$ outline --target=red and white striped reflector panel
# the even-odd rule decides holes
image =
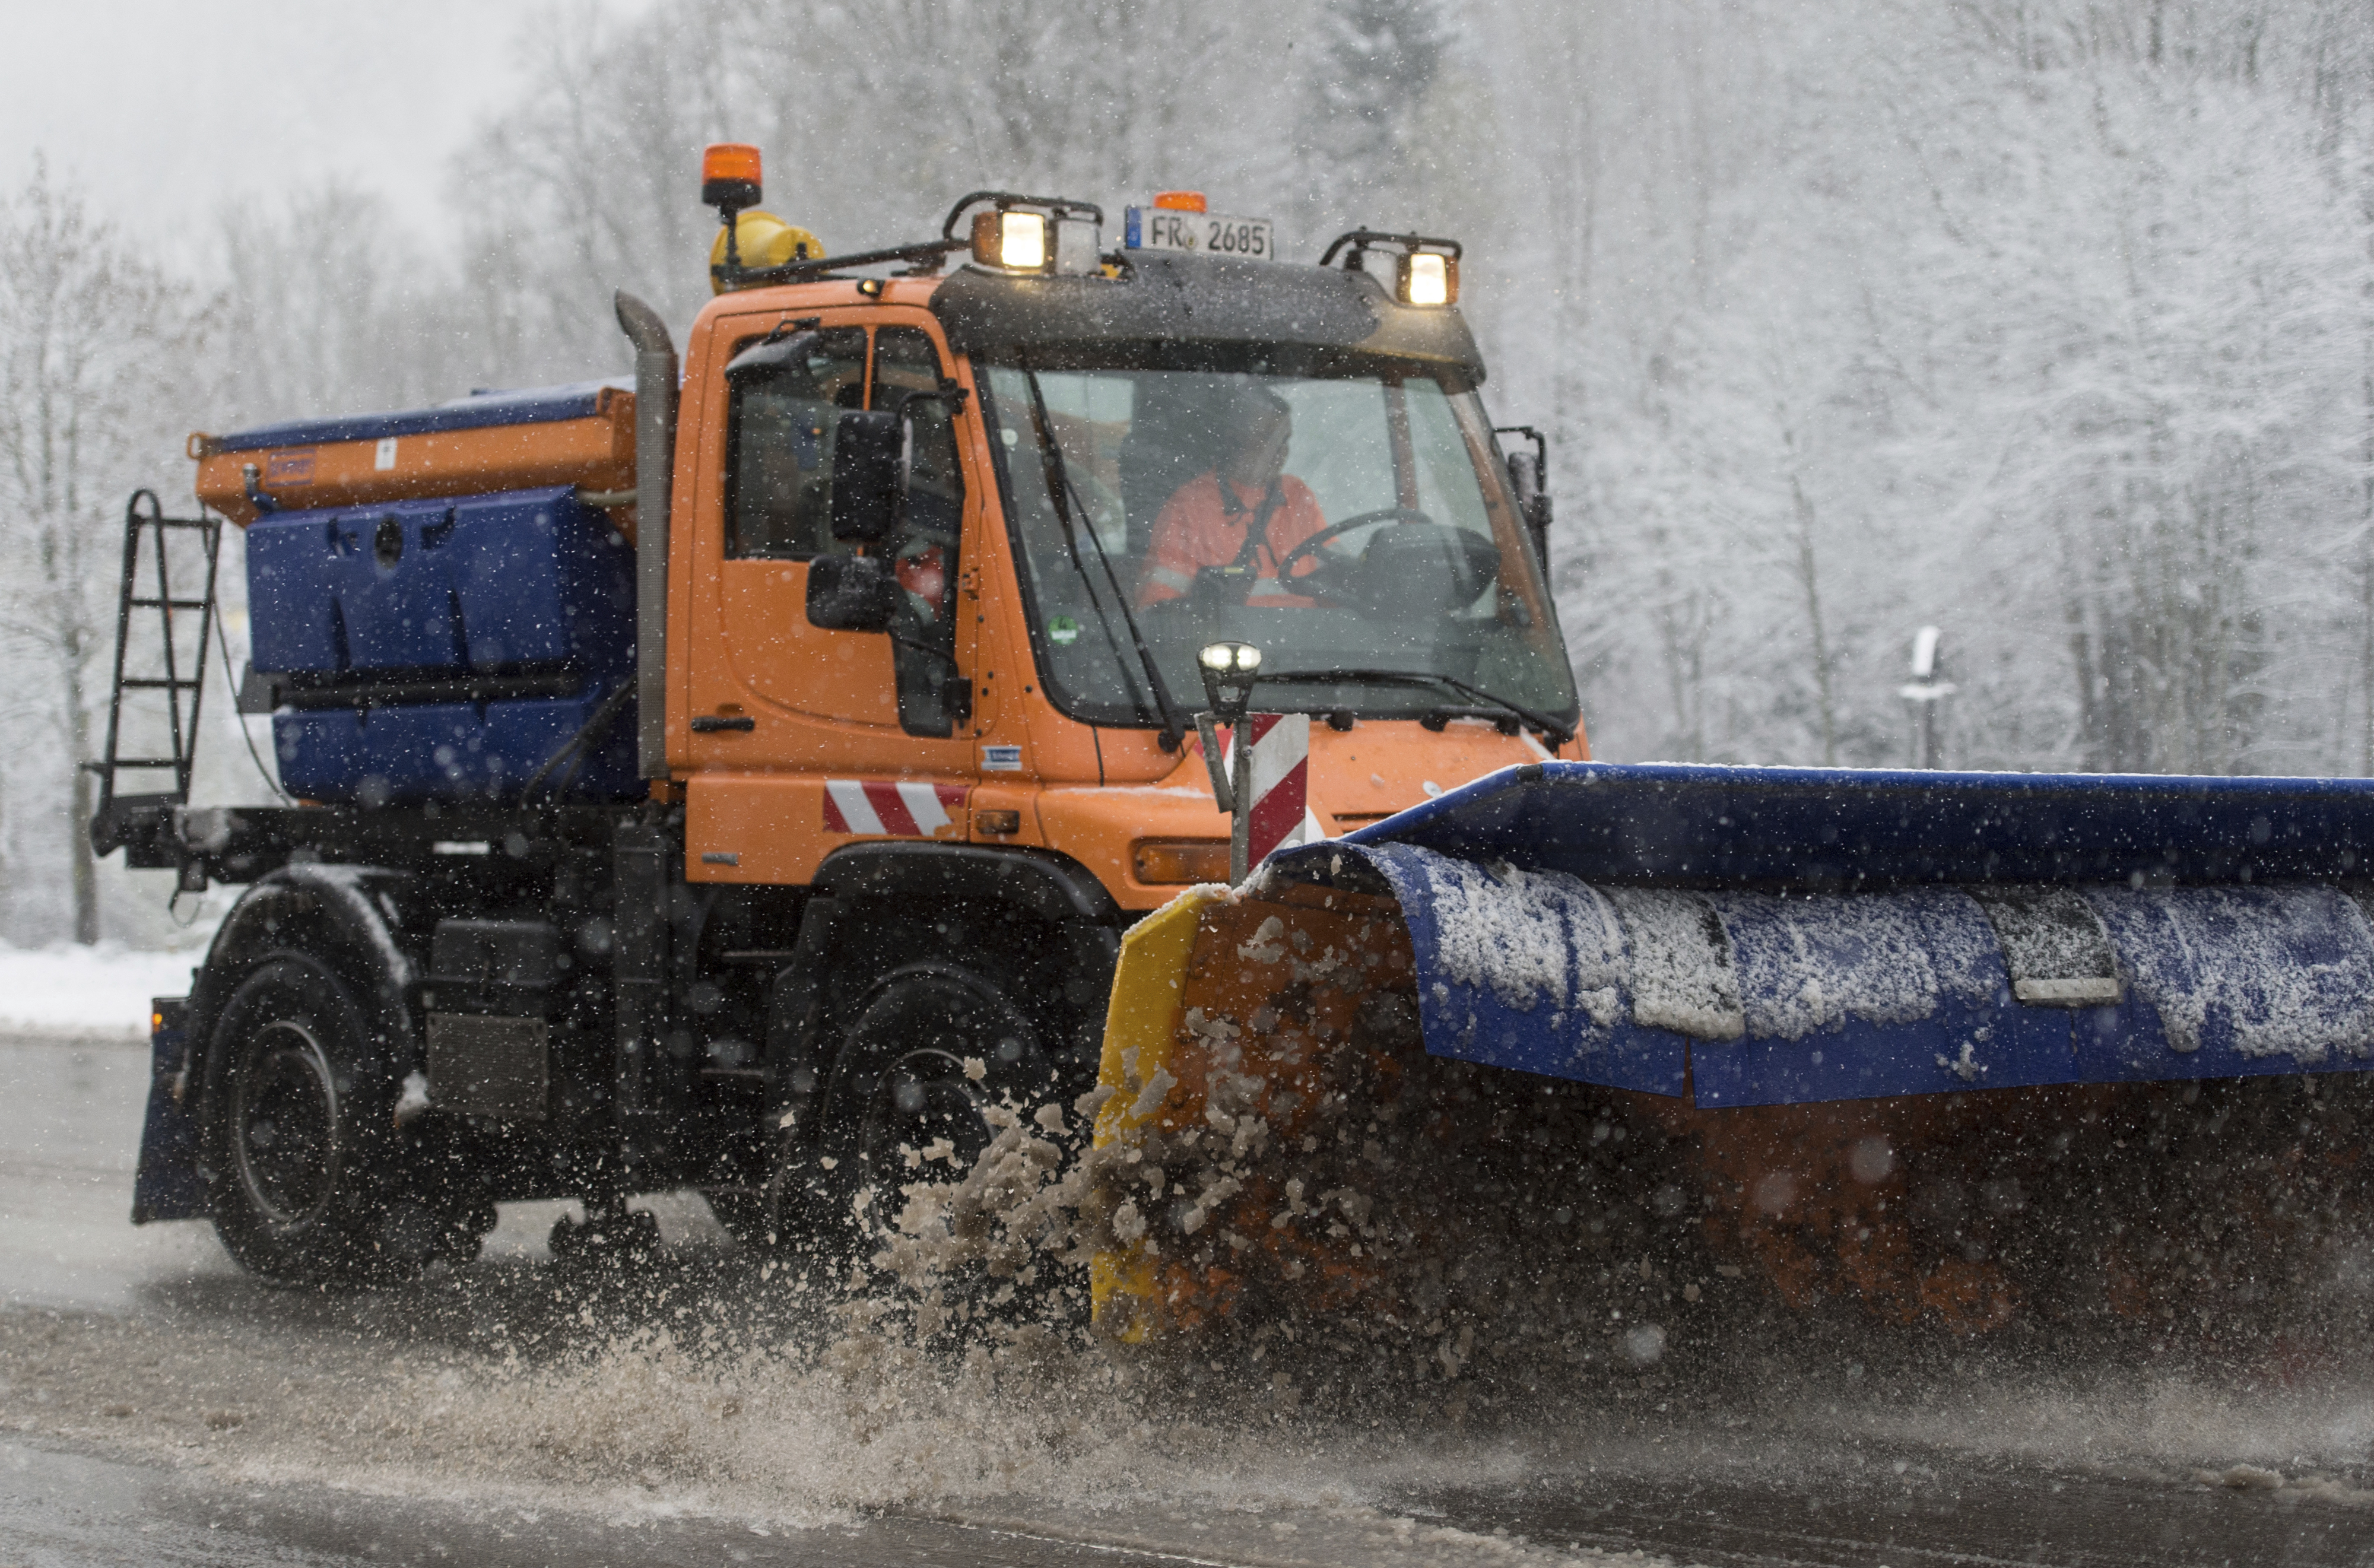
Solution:
[[[1302,842],[1308,816],[1310,724],[1309,714],[1247,714],[1244,725],[1252,738],[1250,791],[1246,804],[1248,829],[1248,867],[1258,866],[1269,854],[1287,843]]]
[[[823,803],[824,829],[829,832],[862,835],[934,837],[956,823],[969,795],[965,786],[907,781],[827,780]]]

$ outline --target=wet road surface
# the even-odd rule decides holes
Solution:
[[[472,1269],[364,1297],[262,1290],[238,1273],[203,1224],[130,1227],[125,1219],[147,1064],[135,1045],[0,1040],[0,1567],[116,1563],[1111,1563],[1527,1562],[1656,1559],[1722,1564],[2335,1564],[2374,1562],[2374,1402],[2306,1382],[2239,1410],[2217,1390],[2177,1387],[2110,1409],[1980,1389],[1954,1409],[1891,1411],[1887,1399],[1826,1405],[1816,1396],[1778,1427],[1712,1414],[1608,1407],[1551,1437],[1447,1439],[1394,1451],[1324,1441],[1266,1487],[1228,1432],[1196,1443],[1172,1433],[1140,1469],[1115,1459],[1109,1433],[1064,1459],[1098,1481],[1075,1494],[1026,1468],[1010,1495],[996,1491],[1001,1431],[953,1411],[944,1435],[892,1441],[897,1421],[800,1406],[765,1430],[763,1463],[719,1468],[702,1432],[768,1396],[764,1378],[704,1385],[666,1360],[665,1335],[695,1299],[764,1293],[763,1267],[735,1254],[696,1197],[655,1201],[669,1250],[625,1308],[643,1353],[566,1390],[499,1372],[605,1303],[558,1285],[540,1241],[561,1205],[514,1205]],[[848,1469],[839,1448],[869,1445],[882,1456]],[[819,1468],[815,1505],[797,1505],[808,1465]],[[934,1495],[934,1465],[962,1480]]]

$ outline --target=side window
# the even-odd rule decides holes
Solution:
[[[806,359],[735,389],[729,419],[726,512],[726,554],[735,558],[804,559],[837,551],[829,528],[831,455],[838,412],[864,407],[866,335],[863,328],[831,328],[821,333],[816,348]]]
[[[952,579],[959,537],[964,493],[951,412],[946,401],[929,397],[906,404],[911,421],[905,530],[899,548],[901,565],[930,556],[946,566],[944,576]],[[930,336],[916,327],[887,327],[877,330],[872,407],[887,411],[900,408],[905,393],[936,391],[943,369]],[[932,616],[938,619],[945,605],[945,582],[911,587],[927,600]]]
[[[936,736],[950,734],[970,693],[969,682],[957,670],[954,655],[954,592],[959,563],[964,490],[951,409],[939,398],[919,398],[904,405],[911,419],[907,501],[902,529],[890,547],[903,601],[895,625],[894,657],[901,726],[911,734]],[[871,402],[876,409],[898,410],[906,393],[936,391],[944,371],[930,336],[916,327],[893,326],[877,329]]]

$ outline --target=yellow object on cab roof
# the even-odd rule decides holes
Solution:
[[[821,240],[810,230],[790,224],[771,214],[752,208],[737,215],[735,230],[740,265],[746,269],[763,269],[799,260],[821,259],[826,253]],[[714,269],[724,263],[726,230],[721,226],[713,242],[710,259],[713,292],[723,292],[723,285],[716,280]]]

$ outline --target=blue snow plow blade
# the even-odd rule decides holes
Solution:
[[[1796,1103],[2004,1088],[2374,1069],[2374,883],[2359,881],[2374,854],[2374,781],[1868,772],[1549,762],[1499,772],[1346,837],[1279,853],[1265,876],[1393,895],[1401,907],[1417,964],[1421,1027],[1428,1054],[1722,1107]]]

